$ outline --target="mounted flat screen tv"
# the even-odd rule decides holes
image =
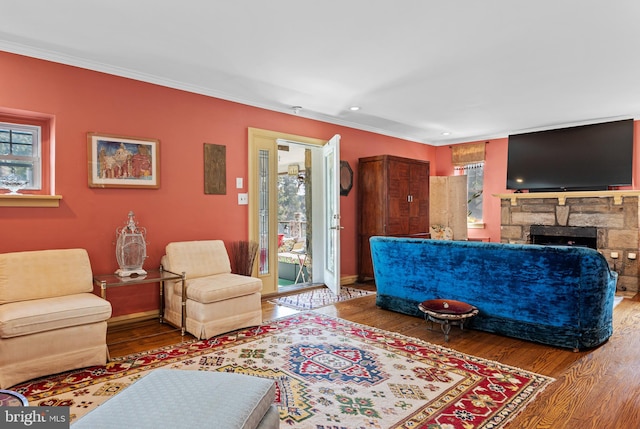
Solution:
[[[531,192],[556,191],[605,190],[612,186],[627,186],[632,184],[633,150],[633,119],[624,120],[512,135],[508,139],[507,188],[518,191],[527,190]]]

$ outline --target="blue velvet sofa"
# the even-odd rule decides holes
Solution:
[[[468,322],[468,327],[540,343],[577,350],[599,346],[613,334],[612,321],[613,303],[618,273],[611,271],[605,258],[595,250],[581,247],[531,245],[384,237],[371,237],[370,241],[377,293],[377,306],[393,311],[422,317],[417,304],[428,299],[451,299],[466,302],[477,307],[480,313]]]

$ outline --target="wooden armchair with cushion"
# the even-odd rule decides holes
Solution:
[[[166,282],[164,318],[173,325],[180,326],[184,311],[186,330],[198,338],[203,339],[242,328],[262,324],[261,296],[262,282],[257,278],[232,273],[228,253],[222,240],[201,240],[169,243],[166,247],[166,253],[162,260],[163,268],[175,273],[186,273],[185,289],[183,298],[182,280]]]
[[[111,304],[93,293],[92,270],[87,252],[83,249],[62,249],[5,253],[0,255],[0,388],[5,388],[27,380],[72,369],[105,364],[108,357],[106,341],[107,320],[111,315]]]

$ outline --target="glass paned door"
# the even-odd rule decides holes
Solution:
[[[269,263],[269,240],[270,226],[269,199],[270,191],[269,182],[270,178],[269,165],[269,150],[259,150],[259,157],[258,166],[259,170],[258,174],[259,186],[259,218],[258,222],[259,228],[258,232],[259,236],[259,274],[268,274],[270,270]]]
[[[324,232],[325,253],[323,275],[324,284],[328,287],[336,294],[340,294],[340,232],[342,228],[340,224],[339,183],[339,150],[340,136],[336,135],[323,146],[323,176],[324,188],[323,209],[325,221],[324,222],[325,227]]]

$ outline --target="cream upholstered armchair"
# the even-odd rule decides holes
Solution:
[[[0,388],[5,388],[38,377],[78,368],[105,364],[108,357],[106,339],[107,321],[110,317],[112,309],[109,302],[93,294],[92,270],[87,252],[83,249],[62,249],[5,253],[0,255]]]
[[[230,261],[223,240],[201,240],[169,243],[166,247],[166,253],[162,260],[163,268],[177,274],[185,273],[184,310],[186,330],[198,338],[203,339],[242,328],[262,324],[261,296],[262,282],[258,278],[231,273]],[[183,301],[182,280],[166,282],[164,318],[173,325],[181,326],[183,314]]]

